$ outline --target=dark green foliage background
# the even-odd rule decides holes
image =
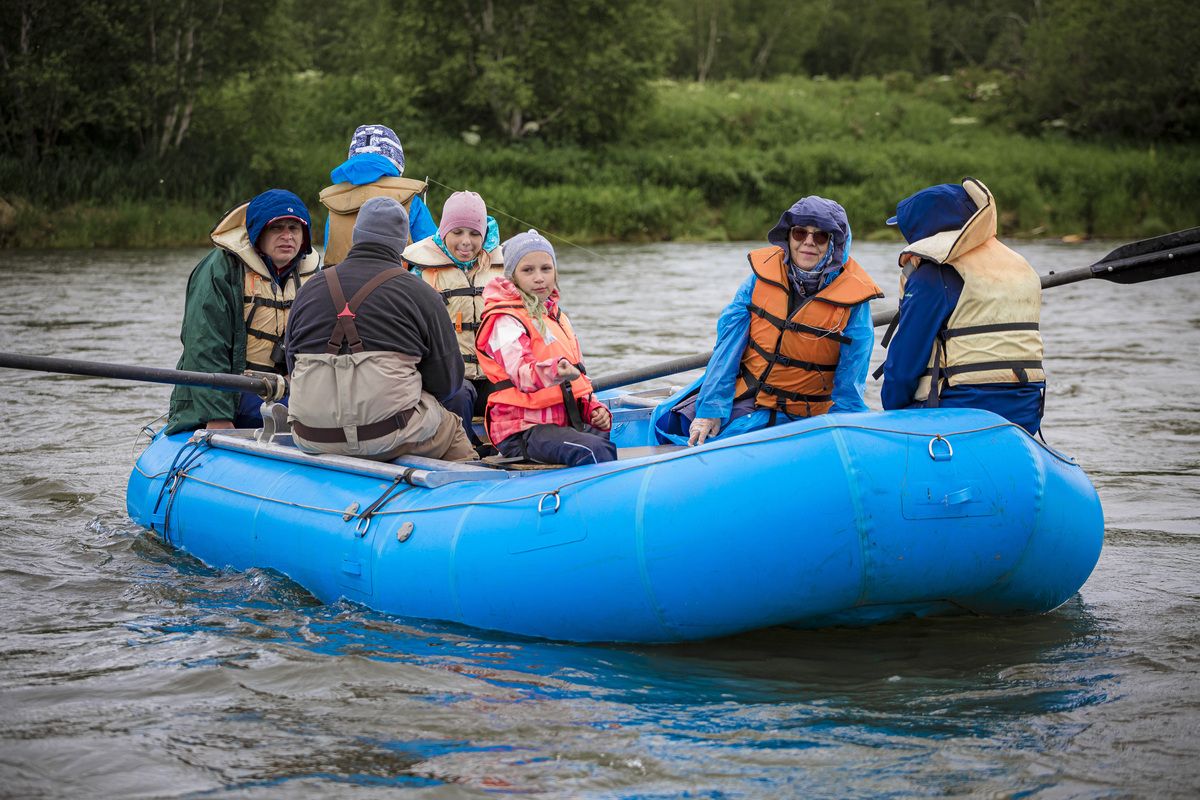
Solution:
[[[397,129],[404,142],[410,177],[431,177],[430,204],[436,213],[452,188],[480,190],[506,233],[532,225],[575,240],[758,239],[782,209],[804,193],[831,196],[844,203],[860,236],[891,235],[881,224],[899,199],[929,183],[979,177],[997,193],[1007,234],[1138,237],[1197,224],[1200,204],[1200,9],[1186,0],[757,0],[638,3],[631,0],[398,2],[269,0],[249,5],[218,0],[85,0],[70,4],[16,0],[0,20],[0,246],[147,246],[201,243],[219,212],[272,185],[294,189],[316,213],[316,198],[358,124],[378,121]]]

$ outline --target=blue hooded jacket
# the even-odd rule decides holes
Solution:
[[[886,410],[925,407],[925,402],[912,400],[924,374],[937,336],[946,326],[957,305],[964,286],[963,279],[953,267],[924,260],[906,279],[904,296],[900,300],[896,326],[882,370],[884,380],[881,390],[882,407]],[[906,241],[911,244],[940,232],[961,229],[978,210],[962,185],[942,184],[924,189],[901,201],[894,216],[887,220],[887,224],[898,226]],[[966,384],[944,387],[939,398],[939,406],[984,409],[1000,415],[1034,433],[1039,430],[1044,404],[1044,381],[1025,384]]]
[[[652,416],[652,425],[657,441],[687,444],[689,420],[674,412],[675,407],[699,390],[694,417],[721,419],[722,427],[716,439],[763,428],[770,423],[770,410],[759,408],[732,420],[736,382],[742,357],[749,341],[750,313],[748,309],[757,278],[752,272],[739,288],[717,321],[717,340],[705,373],[684,389],[659,405]],[[797,225],[815,227],[832,234],[826,258],[812,271],[820,273],[818,291],[835,279],[848,259],[852,241],[852,233],[844,209],[836,202],[816,196],[802,198],[786,211],[768,234],[768,242],[782,248],[787,256],[790,278],[792,270],[788,240],[790,229]],[[874,341],[874,328],[868,302],[853,307],[844,333],[853,343],[842,347],[834,374],[831,413],[868,411],[863,395]]]

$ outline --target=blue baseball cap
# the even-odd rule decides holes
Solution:
[[[961,184],[940,184],[923,189],[898,202],[895,215],[886,220],[886,224],[898,226],[906,241],[910,244],[943,231],[959,229],[976,213],[977,207]]]

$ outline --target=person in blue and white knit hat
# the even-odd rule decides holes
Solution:
[[[330,176],[334,184],[321,191],[321,202],[330,210],[325,229],[325,262],[328,267],[341,261],[350,246],[351,234],[359,207],[371,196],[390,196],[403,204],[409,216],[412,240],[418,240],[437,232],[437,224],[423,199],[427,183],[402,177],[406,163],[400,139],[393,129],[381,124],[363,124],[355,130],[348,151],[347,159],[331,171]],[[369,187],[365,192],[361,187]]]

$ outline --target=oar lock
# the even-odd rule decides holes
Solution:
[[[280,403],[270,401],[266,401],[259,407],[263,425],[255,432],[256,441],[271,444],[276,436],[290,434],[291,430],[288,420],[288,410],[286,406]]]
[[[288,392],[288,384],[286,378],[282,375],[277,373],[253,370],[245,370],[243,374],[247,377],[258,379],[263,381],[265,385],[257,391],[260,398],[266,402],[273,402],[281,400]]]

